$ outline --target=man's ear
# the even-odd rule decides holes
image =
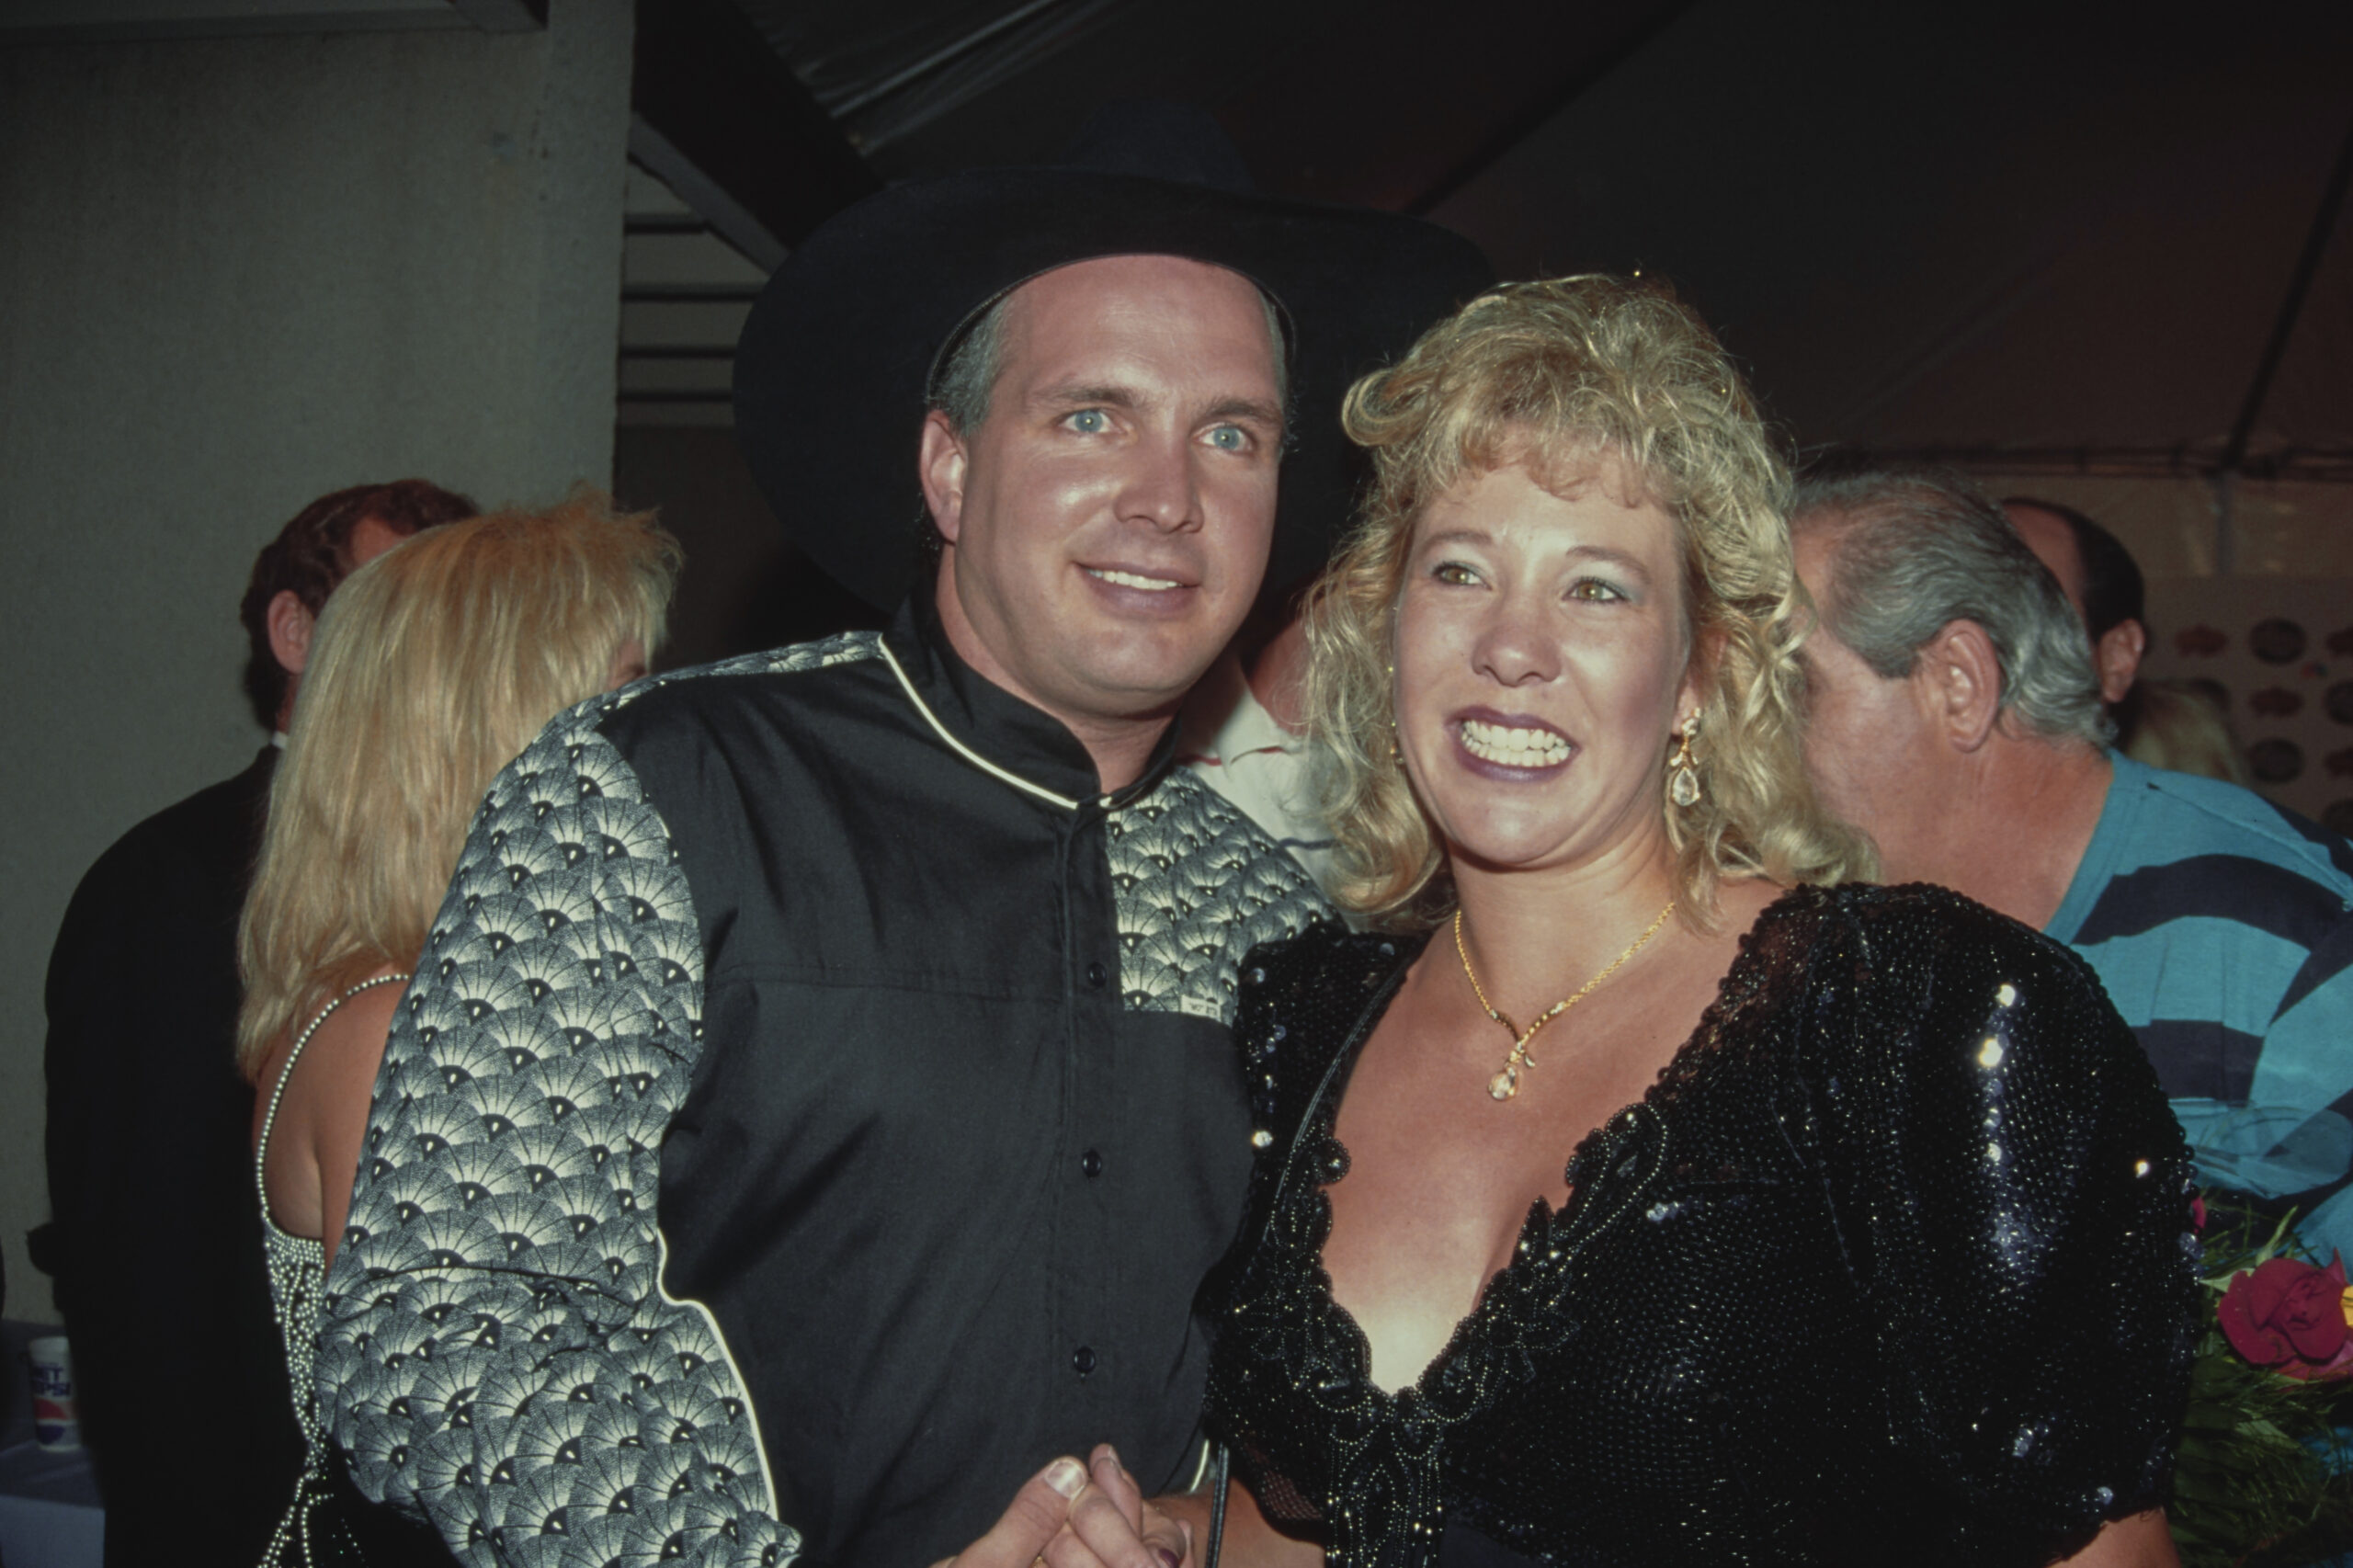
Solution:
[[[293,590],[281,590],[269,602],[265,619],[273,658],[289,676],[299,676],[305,668],[314,621],[313,615]]]
[[[2119,622],[2103,634],[2095,646],[2095,663],[2104,703],[2112,704],[2120,701],[2136,679],[2138,668],[2146,650],[2147,633],[2140,621],[2129,619]]]
[[[919,472],[927,509],[942,539],[953,545],[959,538],[968,459],[966,442],[954,430],[946,414],[937,409],[927,413],[922,433],[919,458]]]
[[[1911,679],[1928,722],[1957,752],[1973,752],[1984,744],[1999,717],[2002,703],[2001,673],[1998,656],[1984,628],[1972,620],[1957,619],[1947,624],[1919,650]]]

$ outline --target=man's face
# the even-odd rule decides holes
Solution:
[[[1154,256],[1105,258],[1067,266],[1030,281],[1006,301],[1000,369],[984,421],[960,438],[936,413],[924,434],[926,494],[946,541],[938,595],[951,642],[980,673],[1072,725],[1170,712],[1240,625],[1263,578],[1273,528],[1283,427],[1267,318],[1256,287],[1235,273],[1187,259]]]
[[[282,733],[290,724],[316,619],[298,594],[290,589],[278,592],[265,614],[273,656],[289,677],[275,720],[275,727]],[[409,538],[409,532],[371,515],[358,521],[347,539],[346,550],[353,571]]]
[[[1927,831],[1943,815],[1958,776],[1949,752],[1932,727],[1922,680],[1881,677],[1824,626],[1809,635],[1799,655],[1806,678],[1805,761],[1815,788],[1827,809],[1870,835],[1881,852],[1883,880],[1895,883],[1925,875]],[[1801,578],[1818,605],[1825,600],[1836,539],[1819,530],[1799,535],[1794,557]]]

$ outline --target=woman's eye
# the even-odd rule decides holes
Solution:
[[[1104,411],[1097,409],[1084,409],[1067,415],[1066,422],[1071,428],[1079,433],[1091,435],[1104,433],[1108,429],[1108,416]]]
[[[1570,589],[1570,597],[1574,599],[1604,602],[1622,599],[1625,596],[1614,585],[1597,579],[1586,578],[1578,580]]]
[[[1476,574],[1471,567],[1459,562],[1444,562],[1433,568],[1431,574],[1437,581],[1451,585],[1466,585],[1477,582]]]

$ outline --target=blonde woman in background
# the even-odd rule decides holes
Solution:
[[[2127,699],[2132,714],[2121,749],[2128,756],[2151,767],[2201,776],[2252,789],[2255,782],[2223,710],[2211,694],[2195,682],[2145,679],[2136,682]]]
[[[497,771],[564,708],[642,676],[659,641],[682,558],[676,541],[644,515],[616,514],[604,495],[584,489],[550,511],[510,510],[446,526],[405,542],[350,576],[318,621],[240,932],[239,1066],[257,1087],[255,1144],[271,1285],[310,1458],[265,1562],[448,1562],[438,1537],[365,1504],[343,1479],[317,1419],[312,1369],[323,1275],[343,1231],[374,1080],[407,972],[422,949],[476,807]]]
[[[1816,803],[1797,749],[1805,686],[1794,653],[1811,622],[1784,522],[1790,482],[1734,368],[1694,313],[1650,286],[1596,277],[1507,286],[1475,301],[1349,395],[1346,424],[1376,465],[1365,519],[1310,598],[1309,732],[1336,845],[1336,898],[1375,929],[1324,925],[1245,959],[1234,1031],[1251,1065],[1258,1162],[1244,1231],[1200,1299],[1214,1335],[1207,1424],[1233,1458],[1226,1562],[1354,1568],[1719,1568],[1749,1565],[2172,1563],[2160,1504],[2184,1391],[2197,1287],[2186,1252],[2188,1153],[2142,1051],[2077,959],[2028,929],[1939,888],[1873,888],[1867,846]]]

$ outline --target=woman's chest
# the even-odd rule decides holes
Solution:
[[[1851,1277],[1818,1172],[1749,1107],[1696,1116],[1688,1104],[1671,1107],[1643,1141],[1583,1172],[1578,1204],[1558,1219],[1533,1222],[1517,1242],[1513,1265],[1492,1282],[1470,1333],[1434,1369],[1425,1389],[1463,1411],[1444,1437],[1446,1489],[1468,1517],[1523,1521],[1554,1540],[1606,1540],[1617,1527],[1601,1515],[1767,1520],[1807,1495],[1821,1467],[1843,1462],[1885,1428],[1877,1335],[1866,1299]]]
[[[1768,1041],[1747,1040],[1684,1068],[1663,1090],[1608,1118],[1563,1172],[1555,1153],[1548,1206],[1535,1210],[1523,1187],[1500,1224],[1492,1188],[1480,1223],[1465,1225],[1379,1180],[1355,1197],[1388,1199],[1394,1227],[1380,1226],[1370,1202],[1348,1211],[1349,1188],[1373,1167],[1351,1168],[1356,1148],[1338,1139],[1333,1152],[1347,1175],[1325,1191],[1333,1221],[1323,1256],[1336,1307],[1364,1335],[1372,1381],[1393,1390],[1417,1381],[1425,1400],[1478,1389],[1446,1446],[1461,1461],[1518,1468],[1518,1451],[1537,1439],[1561,1475],[1590,1471],[1642,1491],[1651,1484],[1619,1466],[1622,1444],[1643,1448],[1657,1479],[1722,1470],[1722,1442],[1736,1437],[1769,1467],[1775,1421],[1803,1428],[1823,1410],[1847,1406],[1837,1387],[1870,1357],[1863,1301],[1848,1273],[1813,1146],[1805,1095],[1776,1062]],[[1462,1139],[1460,1164],[1512,1166],[1515,1141],[1499,1134]],[[1445,1165],[1430,1176],[1433,1191],[1481,1196],[1479,1182]]]
[[[1614,1118],[1641,1100],[1676,1052],[1676,1040],[1635,1040],[1629,1049],[1579,1051],[1566,1035],[1511,1098],[1500,1101],[1488,1094],[1481,1048],[1493,1043],[1483,1031],[1433,1029],[1406,1006],[1410,994],[1382,1022],[1351,1065],[1333,1129],[1336,1142],[1320,1176],[1330,1209],[1330,1230],[1320,1253],[1336,1300],[1365,1335],[1373,1381],[1391,1392],[1412,1383],[1441,1350],[1530,1233],[1553,1228],[1574,1204],[1569,1167],[1573,1152]],[[1738,1097],[1718,1090],[1677,1107],[1668,1138],[1717,1147],[1750,1138]],[[1677,1159],[1683,1168],[1722,1170],[1729,1162],[1711,1151],[1699,1162]]]
[[[1846,1466],[1884,1432],[1878,1342],[1866,1301],[1847,1270],[1799,1085],[1766,1063],[1716,1059],[1613,1118],[1577,1151],[1565,1208],[1529,1213],[1508,1240],[1507,1259],[1422,1366],[1388,1375],[1341,1294],[1324,1295],[1314,1267],[1323,1206],[1347,1187],[1298,1189],[1278,1204],[1275,1231],[1228,1314],[1212,1401],[1228,1433],[1243,1433],[1311,1496],[1387,1495],[1386,1473],[1424,1472],[1456,1517],[1529,1541],[1619,1541],[1643,1562],[1640,1540],[1623,1540],[1629,1517],[1681,1518],[1763,1529],[1811,1495],[1823,1465]],[[1336,1140],[1324,1140],[1325,1158],[1347,1160]]]

